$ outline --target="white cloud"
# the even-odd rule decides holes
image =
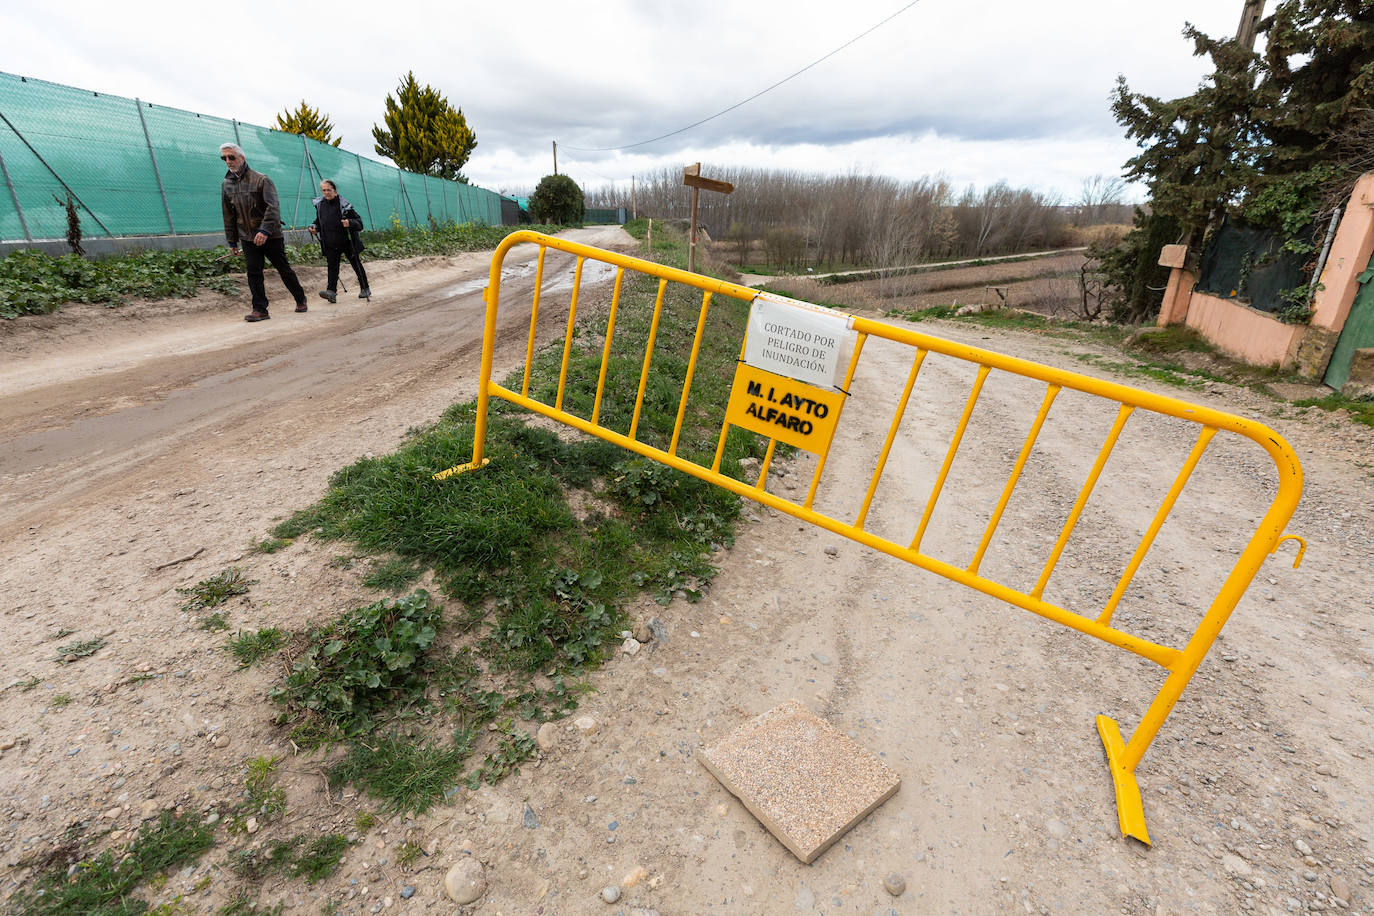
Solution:
[[[1190,91],[1207,70],[1180,33],[1187,18],[1212,35],[1229,34],[1239,14],[1235,2],[1068,0],[1039,5],[1001,0],[922,0],[854,44],[745,106],[665,140],[611,154],[574,149],[624,146],[669,133],[734,105],[811,63],[902,8],[904,0],[754,0],[706,0],[677,4],[615,0],[578,4],[548,0],[490,4],[412,3],[390,9],[346,0],[326,7],[285,4],[255,8],[130,0],[122,5],[73,0],[0,12],[9,72],[264,125],[303,98],[331,116],[345,148],[373,157],[371,129],[402,74],[412,70],[463,110],[480,144],[465,170],[474,183],[496,189],[531,186],[552,168],[552,141],[560,142],[559,168],[592,185],[694,161],[817,172],[867,170],[905,179],[940,173],[956,185],[1007,182],[1072,196],[1085,176],[1117,173],[1132,151],[1109,112],[1109,98],[1118,72],[1137,90],[1170,97]]]

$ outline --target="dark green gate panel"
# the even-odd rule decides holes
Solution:
[[[1361,285],[1342,330],[1323,379],[1324,383],[1335,389],[1340,389],[1348,379],[1354,352],[1358,349],[1374,347],[1374,283],[1370,282],[1374,277],[1374,266],[1364,271],[1357,280]]]

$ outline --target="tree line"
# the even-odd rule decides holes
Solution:
[[[797,268],[843,265],[884,267],[946,257],[981,257],[1066,245],[1069,226],[1120,214],[1121,182],[1100,181],[1090,204],[1066,205],[1060,196],[998,183],[983,189],[956,189],[941,177],[902,181],[887,177],[852,173],[840,176],[809,174],[795,171],[703,166],[703,174],[735,185],[732,194],[704,192],[699,195],[698,222],[713,240],[724,242],[740,264],[761,259],[778,268]],[[611,186],[587,190],[588,207],[622,207],[656,219],[685,220],[691,216],[691,189],[683,185],[680,169],[668,168],[635,177],[634,188]]]

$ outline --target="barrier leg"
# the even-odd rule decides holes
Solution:
[[[1128,767],[1125,761],[1125,747],[1117,722],[1104,715],[1099,715],[1096,720],[1097,728],[1105,749],[1115,790],[1120,828],[1123,834],[1150,845],[1143,812],[1143,803],[1133,766]]]

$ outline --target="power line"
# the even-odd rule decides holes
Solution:
[[[917,4],[921,0],[912,0],[906,5],[868,29],[820,58],[773,84],[749,97],[710,116],[681,128],[651,139],[620,147],[606,148],[587,148],[563,147],[569,150],[591,152],[601,152],[626,150],[653,143],[687,131],[739,108],[784,84],[840,52],[889,22]]]

